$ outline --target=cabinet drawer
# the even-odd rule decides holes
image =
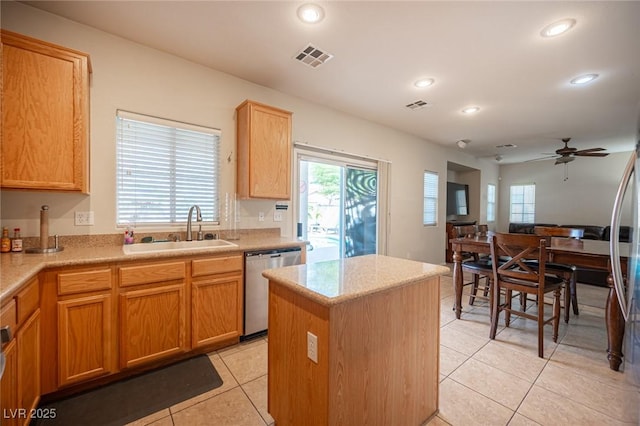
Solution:
[[[17,318],[17,323],[22,324],[39,306],[39,287],[37,278],[30,282],[30,284],[16,296]]]
[[[68,273],[62,273],[58,275],[58,295],[62,295],[111,289],[112,285],[111,280],[111,270],[107,268],[99,270]]]
[[[120,285],[122,287],[152,283],[157,282],[184,279],[186,275],[185,269],[185,262],[173,262],[171,263],[153,264],[138,266],[123,267],[119,269]]]
[[[208,259],[192,260],[192,276],[195,277],[235,271],[241,271],[243,266],[243,261],[242,256],[229,256],[227,257],[223,257]]]
[[[16,303],[14,299],[11,299],[0,311],[0,327],[9,326],[12,336],[16,332],[17,320]]]

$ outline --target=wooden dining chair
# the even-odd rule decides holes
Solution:
[[[477,225],[476,226],[476,232],[479,236],[483,237],[487,235],[488,231],[488,225],[486,224],[479,224]]]
[[[463,282],[463,286],[471,285],[469,301],[469,305],[473,305],[477,297],[491,302],[489,295],[492,277],[493,275],[490,257],[481,257],[476,253],[462,253],[463,259],[461,265],[462,271],[471,274],[471,281],[467,282]],[[475,225],[469,225],[465,226],[458,226],[454,227],[456,234],[460,237],[466,237],[471,238],[475,237],[477,230]],[[480,289],[482,295],[477,295]]]
[[[569,322],[569,316],[570,306],[572,306],[574,315],[579,315],[579,311],[577,297],[577,269],[575,265],[557,263],[553,262],[547,262],[547,272],[555,274],[565,280],[566,286],[569,290],[565,292],[564,308],[565,312],[564,318],[565,322]],[[576,239],[581,239],[584,234],[584,229],[579,228],[551,227],[535,226],[533,234],[548,237],[558,237]]]
[[[504,257],[510,259],[503,263],[493,263],[493,271],[492,306],[490,338],[495,339],[500,312],[505,312],[505,326],[509,327],[512,314],[537,321],[538,335],[538,356],[543,357],[544,326],[551,323],[553,327],[553,341],[557,342],[560,312],[560,299],[564,282],[560,277],[546,274],[547,254],[547,239],[536,235],[498,233],[492,236],[490,246],[492,259],[498,259]],[[512,296],[514,291],[535,296],[539,301],[536,314],[526,312],[522,305],[520,310],[512,308]],[[553,292],[553,312],[549,318],[545,318],[545,312],[544,294]],[[537,260],[537,267],[531,267],[528,261]],[[504,302],[501,302],[501,295],[504,291]]]

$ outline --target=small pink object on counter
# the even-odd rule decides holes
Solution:
[[[124,233],[124,244],[133,244],[134,242],[134,234],[133,230],[131,230],[127,229]]]

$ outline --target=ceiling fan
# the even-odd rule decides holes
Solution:
[[[563,138],[561,142],[564,142],[564,147],[557,150],[554,153],[560,157],[556,157],[555,165],[562,164],[566,164],[574,160],[576,156],[604,157],[609,153],[601,152],[606,150],[603,148],[594,148],[579,150],[573,147],[569,147],[568,144],[571,138]]]

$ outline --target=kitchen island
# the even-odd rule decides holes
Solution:
[[[447,267],[378,255],[367,255],[353,258],[267,270],[263,274],[269,281],[268,409],[278,425],[317,425],[392,424],[421,425],[438,412],[439,361],[440,275],[449,272]]]

